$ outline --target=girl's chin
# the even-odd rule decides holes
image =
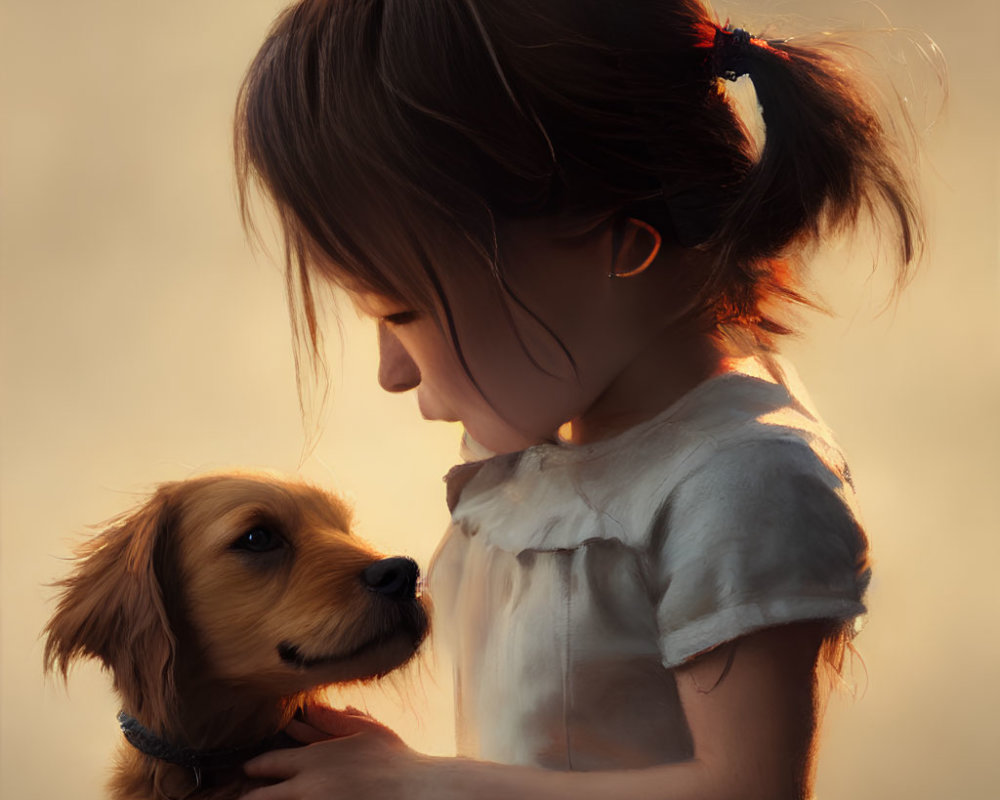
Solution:
[[[482,452],[486,456],[517,452],[549,440],[542,438],[531,438],[516,430],[507,428],[494,430],[486,430],[478,429],[474,426],[466,425],[465,435],[465,447],[472,452]]]
[[[521,451],[529,447],[547,441],[554,441],[555,437],[534,437],[511,426],[498,417],[483,419],[483,415],[478,415],[476,419],[468,419],[448,408],[418,395],[418,407],[422,417],[430,421],[459,422],[463,424],[466,438],[472,441],[473,449],[485,451],[487,456]]]

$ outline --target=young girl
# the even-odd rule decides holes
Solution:
[[[416,390],[423,417],[463,422],[466,461],[447,475],[452,522],[429,571],[436,637],[454,656],[459,758],[426,758],[362,714],[314,710],[288,731],[311,746],[267,754],[247,764],[247,773],[276,782],[246,795],[251,800],[359,798],[802,798],[809,795],[825,690],[823,664],[837,668],[868,584],[867,547],[844,458],[775,347],[788,327],[785,305],[804,302],[800,258],[804,248],[872,211],[900,247],[901,281],[921,239],[914,201],[883,128],[844,66],[805,42],[760,39],[719,24],[698,0],[302,0],[282,14],[253,64],[240,96],[235,132],[242,204],[257,181],[275,203],[286,238],[288,277],[297,334],[315,359],[322,358],[313,287],[334,282],[378,323],[381,383],[388,392]],[[744,75],[753,83],[766,129],[760,149],[742,124],[723,87]]]

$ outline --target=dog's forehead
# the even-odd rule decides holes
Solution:
[[[245,514],[267,514],[287,522],[313,520],[346,532],[350,529],[351,517],[349,506],[334,495],[304,483],[263,477],[241,476],[224,476],[193,482],[182,501],[183,515],[188,518],[218,517]],[[202,519],[194,519],[192,521],[209,521]]]

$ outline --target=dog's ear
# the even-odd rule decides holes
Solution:
[[[98,658],[113,674],[115,687],[131,712],[150,725],[164,721],[175,697],[174,664],[176,642],[170,626],[158,573],[167,547],[167,536],[174,514],[170,485],[162,487],[139,511],[120,517],[80,549],[75,570],[69,577],[55,585],[63,587],[56,611],[46,627],[45,670],[60,672],[65,680],[70,664],[78,658]]]

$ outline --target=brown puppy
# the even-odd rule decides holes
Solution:
[[[311,486],[259,476],[226,474],[164,484],[139,511],[119,518],[81,550],[75,572],[63,582],[58,608],[46,629],[45,667],[65,674],[76,657],[97,657],[111,671],[124,708],[120,720],[128,742],[123,742],[110,790],[116,800],[236,798],[252,785],[239,768],[248,757],[271,747],[294,745],[279,733],[321,686],[382,676],[411,658],[426,634],[428,617],[416,590],[417,564],[405,558],[383,559],[350,534],[350,512],[343,502]]]

